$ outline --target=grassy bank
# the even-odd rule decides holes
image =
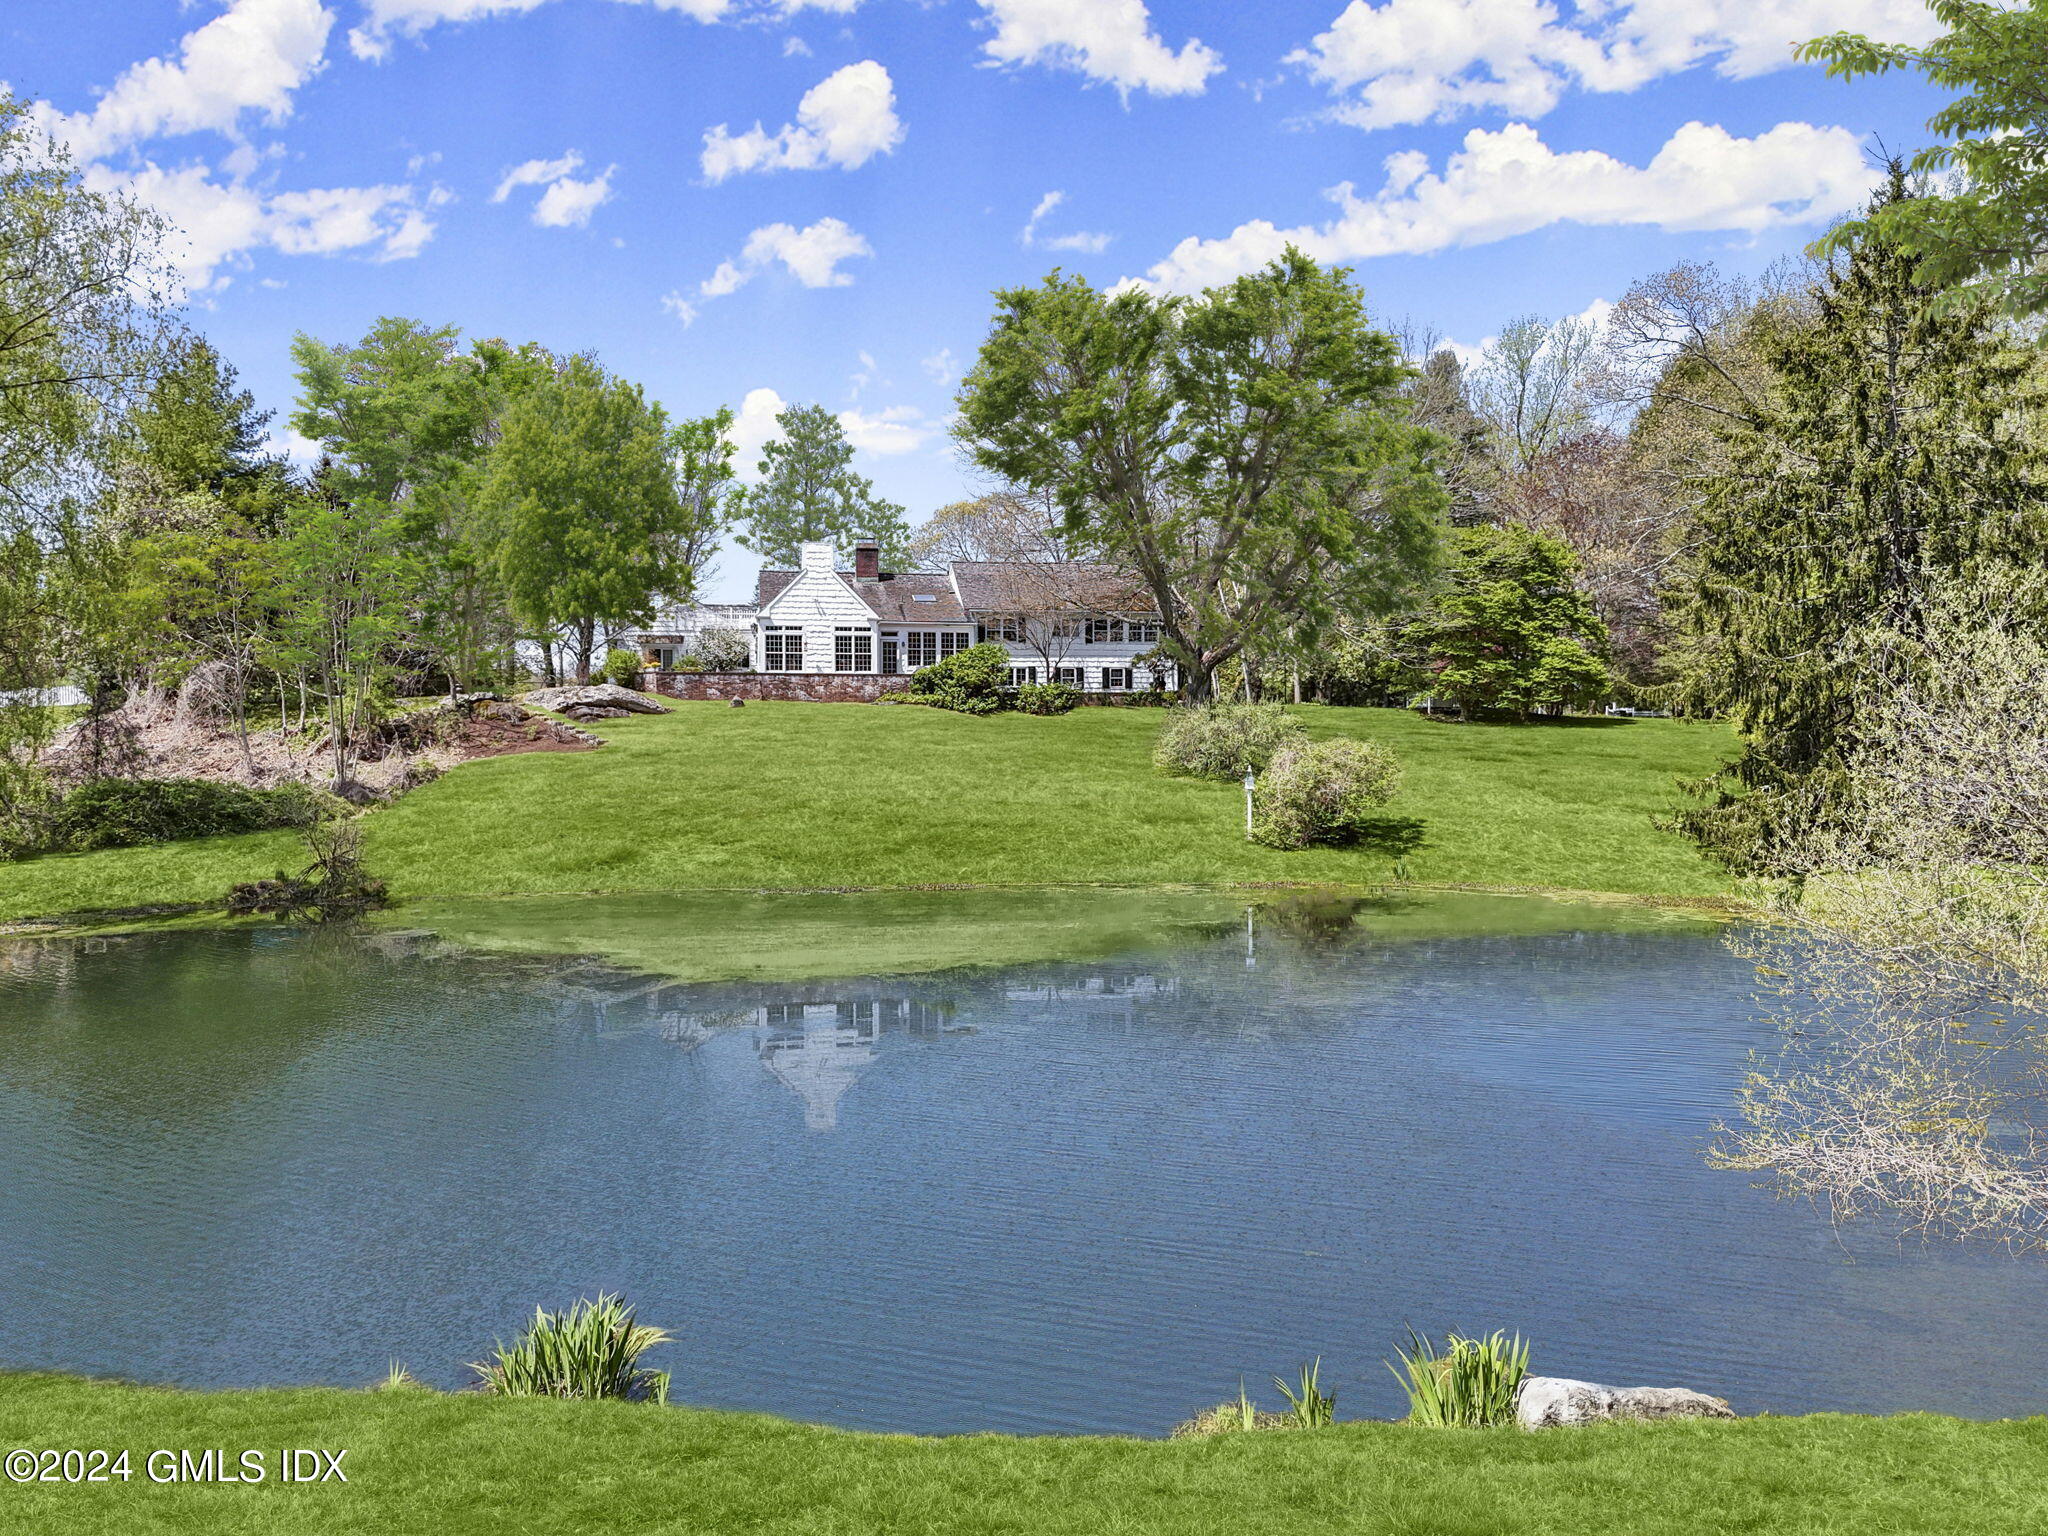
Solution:
[[[1238,787],[1160,777],[1149,760],[1160,717],[1152,710],[1085,709],[1066,716],[975,719],[909,707],[680,704],[671,715],[604,722],[605,750],[489,759],[465,765],[365,822],[370,865],[402,899],[499,894],[1069,883],[1368,882],[1397,877],[1419,882],[1697,896],[1721,892],[1725,883],[1681,840],[1650,825],[1677,797],[1675,780],[1705,773],[1733,744],[1721,727],[1647,720],[1465,726],[1432,722],[1401,711],[1303,708],[1312,733],[1363,737],[1390,746],[1406,768],[1406,784],[1366,846],[1285,854],[1245,843]],[[0,918],[219,899],[228,886],[298,859],[289,837],[265,834],[0,864]]]
[[[2033,1533],[2048,1523],[2048,1419],[1979,1424],[1924,1415],[1879,1419],[1826,1416],[1540,1432],[1429,1430],[1371,1423],[1190,1442],[978,1436],[935,1440],[828,1430],[756,1416],[626,1405],[313,1390],[196,1394],[29,1376],[0,1378],[0,1446],[129,1449],[134,1480],[93,1486],[0,1485],[0,1529],[73,1533],[204,1532],[211,1536],[413,1531],[775,1533],[779,1536],[1162,1533],[1327,1532],[1492,1536],[1543,1531],[1649,1536],[1665,1533]],[[149,1449],[264,1448],[272,1466],[282,1445],[345,1451],[346,1485],[158,1486],[142,1472]]]

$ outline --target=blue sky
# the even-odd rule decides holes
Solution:
[[[779,401],[821,401],[842,414],[866,472],[916,519],[973,488],[944,434],[953,386],[986,329],[991,288],[1033,281],[1057,264],[1097,280],[1193,289],[1255,266],[1289,237],[1355,267],[1374,311],[1475,345],[1517,314],[1579,314],[1682,258],[1757,271],[1862,199],[1874,144],[1913,149],[1939,100],[1913,77],[1843,85],[1789,61],[1789,40],[1846,27],[1914,41],[1933,31],[1919,0],[1619,0],[1577,7],[1545,0],[1153,0],[152,0],[10,0],[0,18],[0,77],[77,147],[96,183],[131,187],[182,224],[193,317],[280,415],[293,394],[286,348],[294,331],[349,340],[387,312],[598,355],[681,415],[734,405],[750,460]],[[727,557],[711,597],[751,585],[743,558]]]

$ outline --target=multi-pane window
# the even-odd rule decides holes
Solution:
[[[1037,684],[1038,678],[1038,667],[1030,665],[1013,666],[1008,669],[1008,686],[1015,687]]]
[[[1158,643],[1161,638],[1160,624],[1155,620],[1134,620],[1125,621],[1125,635],[1127,643],[1149,645]]]
[[[873,632],[865,628],[840,626],[835,630],[835,670],[841,672],[867,672],[873,670]]]
[[[1105,691],[1131,691],[1133,671],[1128,667],[1104,667],[1101,673],[1101,688]]]
[[[1026,639],[1024,619],[1020,616],[999,616],[989,620],[984,627],[986,638],[990,640],[1022,644]]]
[[[1094,617],[1087,620],[1086,633],[1087,642],[1093,644],[1122,643],[1124,639],[1124,621],[1113,617]]]
[[[1055,682],[1079,688],[1084,686],[1085,676],[1085,669],[1078,666],[1063,666],[1055,669]]]
[[[1085,621],[1074,617],[1064,617],[1053,620],[1049,626],[1052,639],[1076,640],[1080,638],[1085,628]]]
[[[763,670],[773,672],[782,671],[793,672],[803,670],[803,634],[799,626],[768,626],[764,634]]]
[[[945,657],[953,655],[968,648],[969,635],[961,631],[907,631],[904,636],[904,656],[906,665],[913,669],[929,665]]]

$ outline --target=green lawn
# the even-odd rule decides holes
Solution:
[[[1716,895],[1726,884],[1682,839],[1653,829],[1651,816],[1675,803],[1677,779],[1702,775],[1733,748],[1723,727],[1680,721],[1587,721],[1523,726],[1438,724],[1402,711],[1302,708],[1313,733],[1364,737],[1390,746],[1406,768],[1406,785],[1367,847],[1283,853],[1245,843],[1238,787],[1160,776],[1149,762],[1158,711],[1090,708],[1052,719],[1010,714],[980,720],[921,708],[772,704],[679,704],[672,715],[605,721],[603,751],[498,758],[465,765],[366,822],[368,860],[400,898],[503,894],[998,884],[1408,881],[1682,896]],[[218,900],[228,885],[296,860],[289,837],[266,834],[0,865],[0,918]]]
[[[836,1431],[754,1416],[633,1405],[485,1399],[472,1395],[305,1390],[196,1394],[29,1376],[0,1379],[0,1447],[129,1449],[135,1477],[128,1484],[0,1486],[0,1528],[10,1532],[291,1536],[295,1533],[654,1532],[791,1536],[1191,1536],[1277,1532],[1617,1536],[1740,1532],[1789,1536],[2036,1533],[2048,1526],[2048,1418],[1980,1424],[1920,1414],[1880,1419],[1828,1416],[1550,1431],[1450,1431],[1367,1424],[1190,1442],[977,1436],[937,1440]],[[263,1448],[272,1467],[281,1446],[344,1450],[345,1485],[153,1486],[143,1473],[149,1449]]]

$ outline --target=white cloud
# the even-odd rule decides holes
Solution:
[[[699,293],[704,299],[729,295],[771,264],[779,262],[805,288],[845,287],[853,282],[852,275],[838,270],[840,264],[852,258],[873,255],[867,240],[837,218],[828,217],[800,230],[784,222],[756,228],[750,235],[739,257],[721,262],[710,278],[700,284]]]
[[[837,418],[849,441],[856,450],[883,456],[892,456],[915,452],[931,440],[938,429],[924,420],[921,410],[906,405],[889,407],[875,413],[864,413],[856,409],[839,412]]]
[[[291,255],[328,255],[354,252],[378,261],[415,257],[436,231],[429,209],[446,200],[437,188],[424,196],[410,184],[318,189],[269,193],[238,179],[218,180],[206,166],[190,164],[168,169],[146,160],[134,171],[117,171],[95,163],[85,168],[86,185],[98,191],[122,190],[162,212],[177,228],[171,256],[188,290],[198,292],[225,285],[225,269],[246,267],[253,252],[267,248]]]
[[[698,312],[695,304],[688,300],[680,290],[672,290],[661,298],[661,308],[679,320],[685,328],[693,323]]]
[[[1710,62],[1723,77],[1746,78],[1791,65],[1794,44],[1836,30],[1856,30],[1894,41],[1925,42],[1940,30],[1921,0],[1614,0],[1579,6],[1568,22],[1550,0],[1353,0],[1329,28],[1286,58],[1344,97],[1335,115],[1360,127],[1377,128],[1492,110],[1529,118],[1551,110],[1567,90],[1630,91],[1662,75]]]
[[[349,33],[350,48],[360,58],[376,60],[386,57],[393,37],[417,37],[438,24],[474,21],[496,16],[522,14],[536,9],[547,0],[362,0],[367,19]],[[732,11],[732,0],[620,0],[624,3],[647,4],[659,10],[683,14],[703,22],[717,21]]]
[[[806,42],[800,37],[793,35],[785,39],[783,46],[783,57],[812,57],[812,50]]]
[[[953,355],[949,347],[941,347],[938,351],[921,360],[921,365],[928,375],[941,387],[949,386],[958,375]]]
[[[892,81],[885,67],[871,59],[841,68],[807,91],[798,104],[796,120],[771,135],[759,125],[734,136],[724,123],[706,131],[700,163],[705,177],[715,183],[735,174],[783,169],[815,169],[828,164],[851,170],[902,142],[905,133],[896,112]]]
[[[592,212],[612,198],[611,178],[618,168],[614,164],[595,177],[579,179],[570,174],[584,166],[582,154],[572,149],[555,159],[532,159],[506,171],[491,196],[492,203],[504,202],[514,189],[527,186],[544,186],[531,215],[533,223],[546,227],[587,226]]]
[[[612,198],[611,178],[617,168],[614,164],[596,177],[587,179],[561,178],[552,183],[537,201],[532,217],[535,224],[547,227],[586,226],[593,211]]]
[[[581,168],[584,162],[580,152],[572,150],[553,160],[533,159],[507,170],[489,199],[494,203],[502,203],[515,188],[531,185],[546,185]]]
[[[750,390],[742,401],[729,434],[736,450],[733,461],[737,476],[743,483],[752,484],[759,480],[758,463],[762,451],[768,443],[781,440],[783,434],[777,418],[786,407],[786,402],[774,389],[763,387]]]
[[[1596,226],[1647,225],[1666,230],[1728,230],[1750,232],[1823,220],[1861,203],[1876,179],[1856,136],[1846,129],[1787,122],[1753,138],[1734,137],[1721,127],[1693,122],[1679,128],[1645,167],[1634,167],[1598,150],[1554,153],[1526,123],[1470,132],[1439,174],[1417,150],[1388,156],[1381,191],[1362,199],[1348,182],[1328,192],[1339,212],[1327,222],[1282,229],[1265,220],[1250,221],[1223,238],[1186,238],[1147,273],[1146,284],[1158,290],[1195,291],[1258,268],[1293,244],[1325,262],[1427,252],[1500,240],[1563,221]]]
[[[1105,249],[1113,238],[1110,234],[1083,231],[1040,238],[1038,227],[1044,218],[1065,202],[1065,192],[1056,190],[1047,192],[1035,206],[1019,237],[1024,247],[1099,253]]]
[[[102,94],[91,112],[68,114],[45,111],[46,124],[82,159],[98,158],[121,148],[161,136],[206,131],[237,135],[244,113],[255,113],[274,124],[290,116],[295,91],[320,68],[334,16],[316,0],[236,0],[221,14],[183,37],[176,60],[160,57],[134,63]]]
[[[1224,68],[1220,56],[1192,37],[1176,53],[1152,29],[1144,0],[979,0],[996,31],[984,45],[985,55],[997,64],[1040,63],[1079,71],[1090,79],[1114,85],[1125,98],[1136,88],[1157,95],[1201,94],[1209,77]]]

